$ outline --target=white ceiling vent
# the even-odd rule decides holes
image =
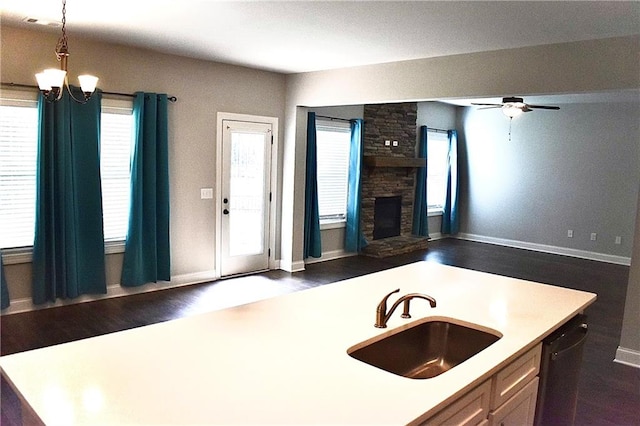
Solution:
[[[29,24],[36,24],[44,26],[55,27],[60,27],[61,23],[60,22],[52,21],[45,20],[31,17],[25,17],[22,21]]]

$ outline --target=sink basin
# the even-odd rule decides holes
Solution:
[[[501,338],[501,334],[496,331],[469,324],[463,324],[451,319],[438,319],[422,321],[412,327],[393,330],[370,343],[364,342],[354,346],[347,351],[350,356],[358,360],[397,375],[414,379],[425,379],[437,376],[453,368],[486,348]]]

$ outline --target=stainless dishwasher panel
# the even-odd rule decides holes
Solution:
[[[540,379],[534,424],[540,426],[560,425],[565,426],[574,424],[577,403],[578,383],[582,358],[582,353],[588,330],[585,315],[577,315],[543,341],[540,375]]]

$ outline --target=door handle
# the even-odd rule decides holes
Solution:
[[[229,214],[229,210],[225,208],[223,211],[223,214],[227,215]]]

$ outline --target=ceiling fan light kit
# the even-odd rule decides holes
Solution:
[[[483,106],[487,108],[501,108],[504,114],[511,119],[520,115],[525,112],[530,112],[534,109],[540,109],[559,110],[560,108],[556,106],[538,105],[528,104],[524,102],[523,98],[519,97],[504,97],[501,104],[479,103],[472,103],[472,105],[479,106]]]
[[[498,104],[482,103],[472,103],[472,105],[485,107],[479,109],[485,109],[500,108],[505,116],[509,117],[510,120],[509,125],[509,141],[511,141],[511,125],[513,118],[517,117],[526,112],[530,112],[534,109],[560,110],[559,106],[536,105],[528,104],[524,102],[523,98],[519,97],[502,97],[502,103]]]

